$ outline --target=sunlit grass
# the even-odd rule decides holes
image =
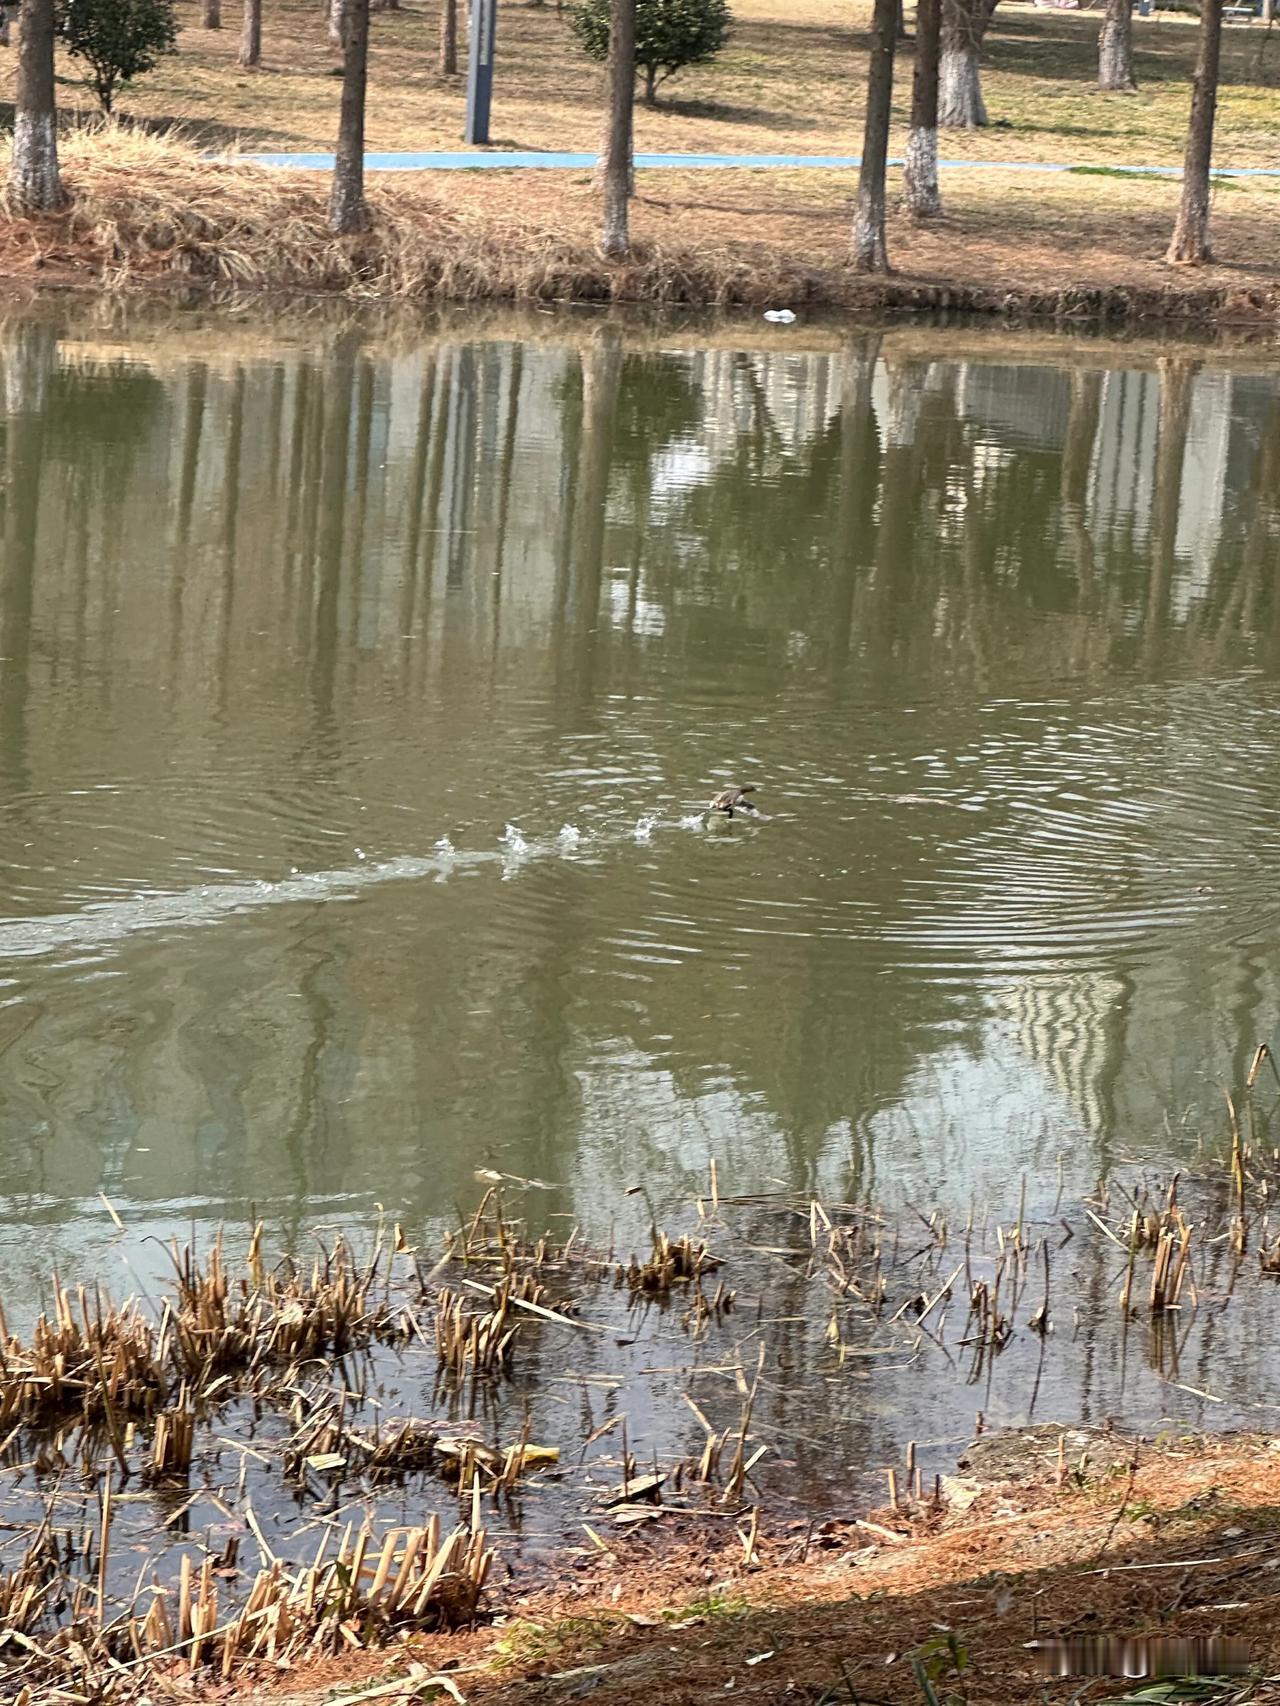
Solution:
[[[1139,92],[1130,97],[1099,94],[1094,86],[1099,12],[1043,11],[1007,0],[996,11],[986,47],[986,92],[994,125],[980,132],[945,134],[942,151],[950,157],[1176,164],[1182,156],[1196,31],[1191,17],[1173,13],[1134,21]],[[658,110],[637,113],[637,147],[654,151],[853,152],[860,146],[869,0],[735,0],[735,30],[719,61],[673,78]],[[333,145],[339,88],[319,9],[312,0],[266,0],[263,68],[249,73],[236,64],[239,19],[229,4],[223,31],[198,28],[193,3],[181,0],[180,52],[122,97],[124,111],[151,124],[183,121],[203,146],[315,150]],[[494,143],[533,148],[594,149],[599,140],[601,75],[576,49],[554,5],[502,7],[493,120]],[[443,79],[436,70],[437,2],[374,13],[368,146],[379,151],[453,148],[462,142],[464,92],[461,79]],[[1280,126],[1280,48],[1260,26],[1227,29],[1217,152],[1224,164],[1274,164],[1274,135]],[[896,79],[896,148],[901,146],[910,93],[910,44],[905,44]],[[65,66],[60,98],[66,107],[90,105],[72,66]]]

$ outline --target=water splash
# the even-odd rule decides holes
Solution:
[[[658,821],[655,815],[646,814],[637,821],[633,833],[634,840],[638,843],[645,844],[651,840],[652,831],[656,826]]]
[[[433,850],[440,860],[440,866],[433,880],[438,883],[446,882],[456,863],[457,850],[448,835],[440,837],[434,844]]]
[[[701,812],[684,814],[679,821],[680,827],[688,829],[701,829],[705,823],[706,814]]]
[[[582,831],[575,825],[567,823],[559,830],[558,840],[561,844],[567,847],[577,846],[582,840]]]
[[[510,881],[517,873],[530,852],[529,843],[517,826],[507,823],[499,840],[504,850],[501,881]]]

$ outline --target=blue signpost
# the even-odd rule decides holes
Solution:
[[[489,130],[496,28],[497,0],[472,0],[469,45],[465,140],[469,144],[487,144],[490,139]]]

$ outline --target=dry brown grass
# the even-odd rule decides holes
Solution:
[[[1135,21],[1139,93],[1133,97],[1104,96],[1094,89],[1099,12],[1048,12],[1005,0],[996,12],[986,51],[986,84],[993,129],[948,135],[943,152],[953,157],[1178,163],[1186,124],[1195,31],[1188,16],[1175,13]],[[637,113],[637,147],[643,150],[851,152],[860,146],[869,0],[734,0],[735,28],[719,61],[674,78],[659,108]],[[339,87],[316,0],[266,0],[264,65],[255,73],[237,66],[238,16],[230,4],[220,33],[198,27],[195,0],[178,0],[181,51],[123,95],[123,109],[150,124],[183,121],[205,146],[327,150],[335,135]],[[554,4],[533,5],[503,4],[493,126],[495,143],[532,148],[594,149],[599,141],[600,73],[575,49]],[[439,0],[416,0],[399,11],[380,11],[374,17],[368,144],[378,150],[458,147],[463,130],[463,84],[435,70]],[[1240,164],[1274,164],[1274,135],[1280,119],[1280,46],[1260,28],[1232,26],[1225,35],[1219,157]],[[895,111],[899,143],[910,93],[910,48],[898,68]],[[60,97],[67,109],[91,106],[69,63]]]
[[[888,282],[860,279],[848,270],[849,185],[837,174],[821,171],[670,173],[655,193],[644,183],[633,214],[634,254],[625,264],[606,264],[596,254],[597,197],[584,173],[471,173],[449,179],[447,201],[434,178],[396,174],[371,180],[372,228],[360,238],[336,239],[327,230],[326,182],[320,175],[206,162],[189,142],[110,125],[69,134],[64,147],[65,176],[74,198],[65,214],[0,226],[0,273],[44,282],[90,278],[108,285],[193,283],[395,299],[636,302],[755,308],[779,302],[863,309],[949,307],[1056,317],[1165,318],[1272,322],[1280,280],[1280,189],[1263,184],[1222,187],[1214,219],[1221,264],[1190,274],[1160,261],[1177,191],[1173,183],[1068,174],[1013,177],[993,199],[989,175],[959,172],[947,179],[948,218],[923,230],[895,217],[889,239],[898,274]]]

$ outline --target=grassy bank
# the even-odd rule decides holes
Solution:
[[[1178,164],[1185,134],[1195,30],[1181,13],[1136,21],[1139,94],[1104,97],[1093,88],[1098,17],[1002,4],[984,54],[990,129],[944,136],[946,157],[1074,163],[1080,170],[1056,176],[947,173],[942,181],[948,217],[924,231],[895,218],[889,240],[897,275],[887,282],[855,280],[846,267],[853,175],[803,171],[642,174],[630,263],[607,267],[596,255],[597,198],[586,176],[556,172],[383,176],[372,183],[373,231],[358,242],[335,243],[326,231],[324,178],[208,164],[202,150],[328,149],[336,128],[336,68],[314,5],[291,0],[267,8],[264,66],[248,73],[235,64],[236,29],[199,29],[193,0],[180,0],[180,53],[125,94],[126,123],[101,133],[71,64],[60,65],[67,176],[77,204],[60,220],[5,224],[0,271],[39,282],[130,285],[193,281],[389,298],[518,301],[632,301],[757,308],[782,302],[852,310],[953,308],[1020,315],[1272,322],[1280,286],[1280,183],[1220,182],[1213,218],[1218,265],[1190,276],[1162,264],[1177,197],[1173,182],[1108,176],[1117,164]],[[830,0],[739,0],[732,42],[719,63],[682,74],[658,109],[637,111],[637,146],[643,150],[857,151],[861,128],[868,6],[835,9]],[[573,47],[555,6],[504,6],[493,140],[508,147],[593,149],[598,140],[601,76]],[[461,135],[463,84],[435,70],[436,6],[378,12],[371,56],[368,143],[371,149],[456,147]],[[1280,106],[1280,51],[1261,27],[1226,30],[1217,158],[1238,165],[1272,164]],[[896,78],[894,150],[902,148],[911,74],[908,44]]]
[[[588,1697],[597,1706],[698,1706],[717,1697],[766,1706],[949,1706],[1021,1706],[1024,1702],[1137,1701],[1263,1706],[1280,1700],[1280,1603],[1272,1584],[1280,1511],[1280,1462],[1271,1439],[1180,1440],[1136,1450],[1118,1435],[1044,1430],[978,1443],[960,1483],[970,1503],[963,1513],[920,1523],[883,1510],[875,1532],[834,1523],[777,1535],[752,1567],[725,1548],[666,1548],[634,1536],[586,1564],[572,1590],[529,1598],[503,1626],[436,1647],[376,1667],[339,1661],[281,1689],[274,1706],[321,1706],[321,1702],[444,1700],[448,1696],[493,1706],[567,1706]],[[1130,1661],[1156,1641],[1216,1639],[1237,1640],[1248,1657],[1246,1674],[1186,1683],[1123,1681],[1120,1641],[1132,1641]],[[1083,1637],[1110,1639],[1111,1677],[1050,1677],[1044,1643]],[[1060,1473],[1058,1441],[1070,1438],[1066,1477]]]
[[[71,131],[62,151],[72,203],[63,214],[35,220],[9,217],[0,228],[0,271],[12,280],[115,287],[197,284],[412,300],[645,302],[720,307],[807,306],[855,311],[952,309],[1022,316],[1274,324],[1280,301],[1280,185],[1223,185],[1214,222],[1222,263],[1187,275],[1160,262],[1177,192],[1172,182],[1077,174],[1002,179],[960,172],[947,178],[948,218],[922,230],[895,216],[890,237],[898,272],[888,280],[859,279],[846,265],[850,185],[839,174],[818,172],[665,173],[642,179],[633,222],[636,249],[628,263],[607,264],[596,254],[596,196],[587,175],[544,172],[382,176],[371,182],[372,229],[359,239],[334,239],[327,230],[327,184],[321,175],[206,162],[188,141],[116,126]]]

